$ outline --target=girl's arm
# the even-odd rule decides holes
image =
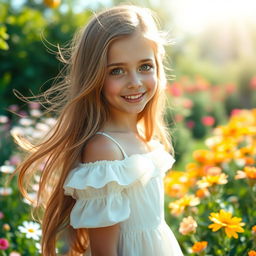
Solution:
[[[115,225],[107,227],[97,228],[92,228],[88,229],[89,233],[90,244],[92,256],[117,256],[117,247],[119,235],[119,224],[115,224]]]
[[[92,256],[117,256],[117,248],[119,235],[120,226],[118,222],[117,224],[108,227],[90,228],[88,229]],[[123,155],[118,146],[108,139],[103,136],[96,135],[88,142],[83,151],[82,158],[82,162],[93,162],[103,160],[119,160],[123,159]]]

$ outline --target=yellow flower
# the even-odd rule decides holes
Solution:
[[[237,232],[241,233],[245,231],[244,230],[241,226],[244,226],[245,224],[241,222],[241,218],[236,217],[232,217],[232,214],[221,209],[219,213],[211,213],[209,217],[210,220],[215,223],[208,226],[214,232],[218,231],[219,229],[224,228],[226,234],[230,239],[231,237],[238,238]]]
[[[181,214],[187,207],[191,206],[195,206],[199,204],[200,203],[200,199],[199,198],[194,196],[195,195],[185,195],[185,196],[173,202],[169,203],[169,207],[171,210],[171,212],[172,214],[177,216]]]
[[[192,247],[192,251],[196,253],[199,252],[201,252],[207,247],[208,243],[207,241],[202,241],[200,242],[195,242],[193,246]]]
[[[165,191],[169,196],[179,198],[183,197],[188,191],[191,186],[195,184],[195,177],[192,176],[192,173],[179,171],[174,171],[172,170],[166,175],[164,179]]]
[[[255,250],[251,250],[248,252],[248,256],[256,256],[256,251]]]
[[[210,187],[216,185],[226,184],[228,182],[227,178],[228,176],[226,174],[222,173],[221,174],[215,175],[208,175],[204,177],[202,177],[202,179],[197,182],[198,187],[201,188],[205,188]]]

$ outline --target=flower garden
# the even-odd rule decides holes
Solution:
[[[255,55],[252,50],[245,58],[245,48],[238,44],[222,45],[223,41],[217,41],[219,28],[206,28],[210,35],[206,33],[195,38],[190,36],[167,49],[167,53],[175,67],[170,66],[167,72],[169,83],[166,92],[169,104],[166,110],[166,119],[174,146],[176,163],[164,178],[165,194],[165,216],[180,244],[185,256],[256,256],[256,100],[256,82]],[[25,104],[19,101],[13,92],[14,88],[26,96],[40,93],[41,85],[45,91],[51,84],[51,78],[56,77],[61,68],[57,59],[47,52],[56,53],[57,49],[64,47],[78,27],[85,25],[93,12],[90,8],[74,12],[78,0],[26,0],[18,9],[15,5],[16,0],[0,0],[0,151],[0,256],[40,256],[41,227],[31,214],[33,203],[22,198],[18,190],[16,177],[10,178],[23,157],[13,140],[12,135],[17,134],[27,137],[33,141],[43,137],[55,122],[55,116],[43,115],[39,104],[35,102]],[[35,176],[28,195],[35,200],[38,188],[39,177]],[[167,21],[171,17],[169,9],[166,14],[162,3],[153,10],[162,15],[161,19]],[[248,41],[247,47],[255,45],[255,26],[249,24],[247,33],[251,35],[254,41]],[[64,255],[67,250],[65,242],[60,241],[57,249],[58,255]],[[232,42],[238,41],[229,34]]]
[[[176,234],[184,250],[185,255],[256,255],[256,169],[255,165],[256,149],[256,109],[250,110],[237,110],[233,112],[227,124],[219,126],[215,128],[212,135],[205,140],[206,149],[198,149],[193,152],[193,161],[187,163],[184,171],[179,171],[171,170],[165,178],[165,189],[167,196],[166,202],[169,215],[167,218],[171,226],[176,226]]]

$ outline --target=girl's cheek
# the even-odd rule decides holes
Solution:
[[[105,94],[114,95],[112,94],[117,94],[119,91],[120,93],[121,85],[120,81],[119,81],[115,79],[107,79],[104,85],[103,89]]]

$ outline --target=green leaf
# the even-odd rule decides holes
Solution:
[[[0,40],[0,49],[5,50],[9,50],[9,44],[8,46],[7,42],[5,42],[1,37]]]

